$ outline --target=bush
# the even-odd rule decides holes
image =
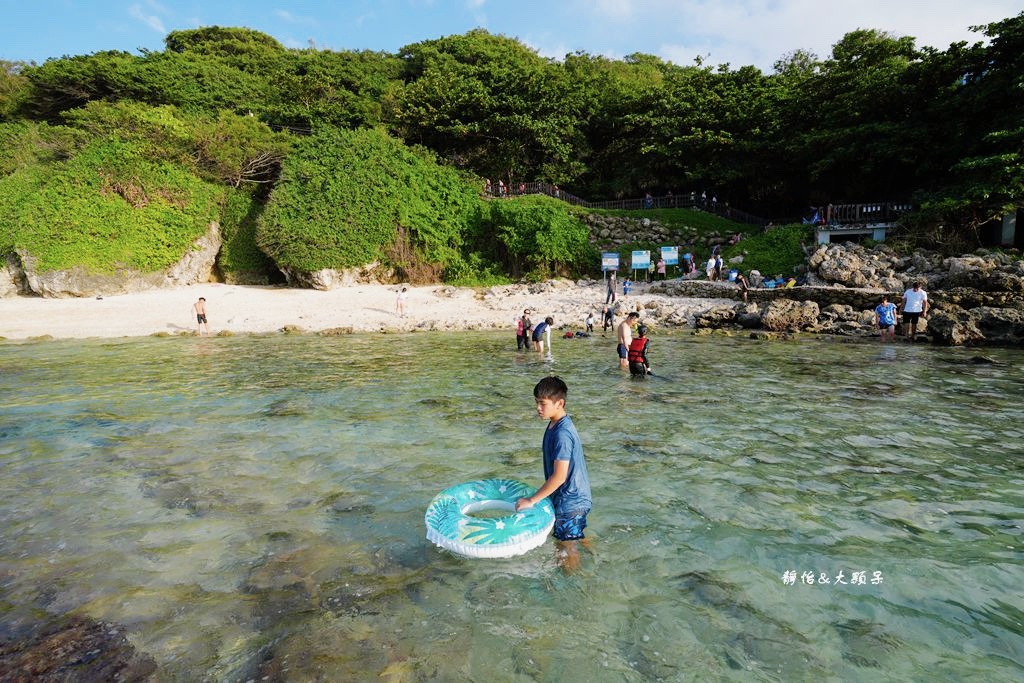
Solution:
[[[223,189],[205,182],[176,165],[148,160],[137,146],[115,139],[94,141],[69,161],[45,165],[37,164],[22,168],[0,180],[0,245],[6,253],[20,248],[39,260],[36,267],[47,272],[81,266],[93,273],[108,274],[124,268],[145,272],[158,272],[177,262],[217,216]]]
[[[428,271],[438,274],[461,263],[464,234],[479,220],[480,208],[474,186],[452,169],[439,165],[429,153],[414,151],[381,131],[326,129],[315,135],[301,139],[283,165],[282,174],[257,225],[256,243],[281,266],[307,271],[354,267],[381,260],[408,274]]]
[[[250,275],[271,277],[275,272],[274,262],[257,246],[255,238],[258,218],[263,208],[263,203],[253,190],[238,189],[228,191],[221,210],[221,224],[223,243],[218,259],[218,265],[229,281],[235,279],[248,280]],[[232,275],[241,277],[232,279]]]
[[[741,267],[744,272],[754,269],[759,270],[763,275],[791,274],[796,266],[804,262],[806,257],[800,243],[813,244],[814,230],[812,226],[796,224],[772,228],[771,230],[747,236],[739,244],[723,247],[723,258],[727,263],[730,257],[746,253]]]
[[[490,214],[491,234],[497,241],[505,255],[513,276],[527,275],[532,279],[541,279],[555,275],[571,275],[588,271],[598,256],[588,240],[590,230],[563,202],[543,196],[529,196],[490,202]]]

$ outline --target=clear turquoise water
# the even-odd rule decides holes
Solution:
[[[1024,422],[1024,372],[1019,351],[986,350],[999,364],[971,364],[971,350],[804,341],[765,344],[741,338],[655,337],[652,358],[661,377],[635,382],[618,371],[609,339],[556,340],[553,361],[515,352],[511,335],[469,333],[341,337],[185,338],[0,345],[0,620],[9,624],[31,613],[80,614],[123,625],[134,645],[157,662],[159,680],[417,680],[540,681],[841,680],[1019,680],[1024,677]],[[569,407],[585,444],[596,500],[589,527],[595,546],[577,573],[566,576],[556,567],[552,544],[511,560],[464,560],[437,550],[424,539],[423,510],[435,493],[453,484],[490,476],[513,476],[539,485],[541,423],[533,413],[532,386],[551,370],[570,385]],[[866,585],[821,585],[817,578],[838,573],[866,572]]]

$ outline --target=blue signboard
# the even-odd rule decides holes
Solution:
[[[602,271],[617,270],[619,269],[619,254],[616,252],[602,252]]]
[[[663,246],[661,249],[661,257],[664,261],[666,265],[678,265],[679,261],[679,248],[676,246]]]
[[[631,257],[631,268],[635,270],[649,269],[650,265],[650,251],[633,251]]]

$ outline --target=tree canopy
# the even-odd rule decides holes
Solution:
[[[769,74],[751,66],[678,65],[644,53],[616,59],[579,52],[558,60],[544,57],[518,40],[480,30],[409,44],[395,53],[287,48],[270,36],[252,29],[214,26],[168,33],[163,51],[104,51],[28,64],[3,61],[0,76],[0,190],[0,205],[29,221],[23,202],[31,188],[57,188],[69,172],[93,173],[85,159],[139,159],[139,179],[183,174],[166,187],[221,187],[220,218],[236,228],[227,264],[258,268],[264,256],[309,266],[344,265],[384,256],[398,263],[428,265],[455,278],[503,265],[512,272],[563,269],[583,254],[574,222],[541,202],[487,208],[474,198],[482,178],[550,182],[588,200],[706,191],[731,205],[774,220],[799,215],[808,204],[897,200],[917,203],[919,221],[950,225],[968,235],[989,218],[1020,205],[1024,183],[1024,19],[1024,13],[975,28],[980,40],[938,49],[870,28],[849,32],[823,58],[798,49],[782,55]],[[80,185],[102,190],[93,177]]]

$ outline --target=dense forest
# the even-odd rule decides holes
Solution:
[[[676,65],[642,53],[615,60],[582,52],[548,60],[514,39],[479,30],[405,46],[397,53],[287,49],[270,36],[249,29],[210,27],[169,33],[162,52],[107,52],[53,59],[41,65],[3,62],[0,71],[0,253],[32,254],[45,269],[78,265],[99,272],[163,267],[182,254],[210,220],[220,222],[225,240],[218,265],[241,280],[282,266],[311,269],[386,260],[422,277],[477,282],[519,271],[572,270],[593,257],[577,215],[552,200],[480,201],[481,179],[549,182],[590,200],[706,190],[732,205],[768,218],[799,216],[809,204],[894,200],[915,202],[915,228],[936,242],[951,236],[967,244],[981,223],[1020,205],[1024,183],[1024,14],[977,28],[979,41],[936,49],[870,29],[847,33],[825,58],[797,50],[781,57],[770,74],[750,66]]]

